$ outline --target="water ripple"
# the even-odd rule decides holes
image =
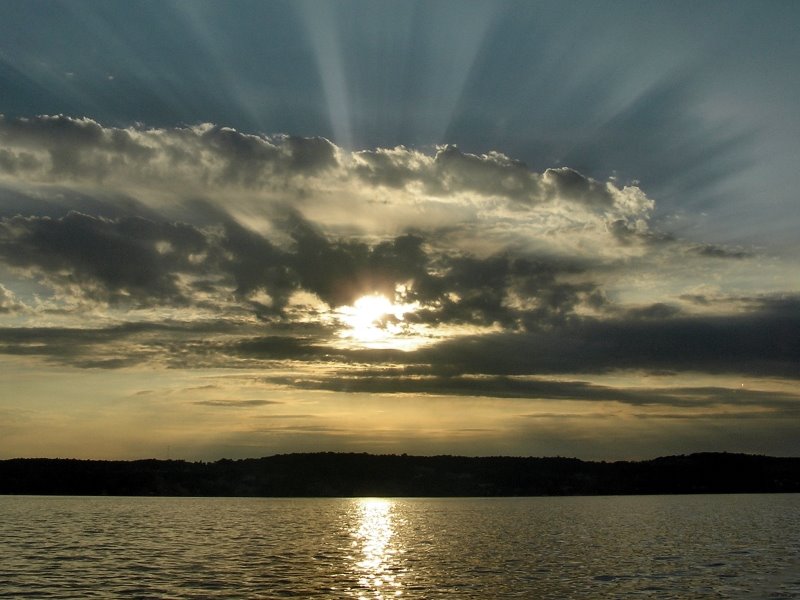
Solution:
[[[735,495],[731,496],[668,496],[595,498],[438,499],[265,499],[0,497],[0,598],[85,598],[96,597],[165,598],[555,598],[800,598],[800,495]]]

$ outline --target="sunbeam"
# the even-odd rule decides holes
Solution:
[[[343,43],[340,39],[339,30],[337,26],[337,14],[330,3],[311,0],[301,0],[295,4],[300,11],[308,32],[308,38],[313,47],[326,100],[330,122],[336,143],[347,149],[353,150],[353,131],[350,114],[351,101],[347,77],[347,67],[345,63]]]
[[[337,143],[349,149],[366,147],[377,139],[382,144],[390,146],[406,143],[433,145],[446,142],[445,136],[481,48],[497,14],[497,7],[490,3],[440,2],[432,4],[347,2],[336,6],[310,1],[296,4],[314,50]]]

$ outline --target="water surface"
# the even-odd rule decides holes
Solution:
[[[771,495],[659,496],[469,499],[284,499],[49,497],[0,496],[0,597],[57,598],[117,597],[136,598],[582,598],[800,598],[800,494]]]

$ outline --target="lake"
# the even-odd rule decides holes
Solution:
[[[0,597],[53,598],[121,597],[130,598],[618,598],[800,598],[800,495],[796,494],[748,495],[415,499],[315,499],[80,497],[0,496]]]

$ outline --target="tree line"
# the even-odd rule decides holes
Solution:
[[[383,496],[405,497],[486,496],[530,496],[800,492],[800,459],[726,453],[704,453],[664,457],[643,461],[596,462],[567,458],[376,455],[352,453],[295,453],[252,459],[194,462],[156,459],[124,461],[61,459],[13,459],[0,461],[0,494],[179,496],[338,497]]]

